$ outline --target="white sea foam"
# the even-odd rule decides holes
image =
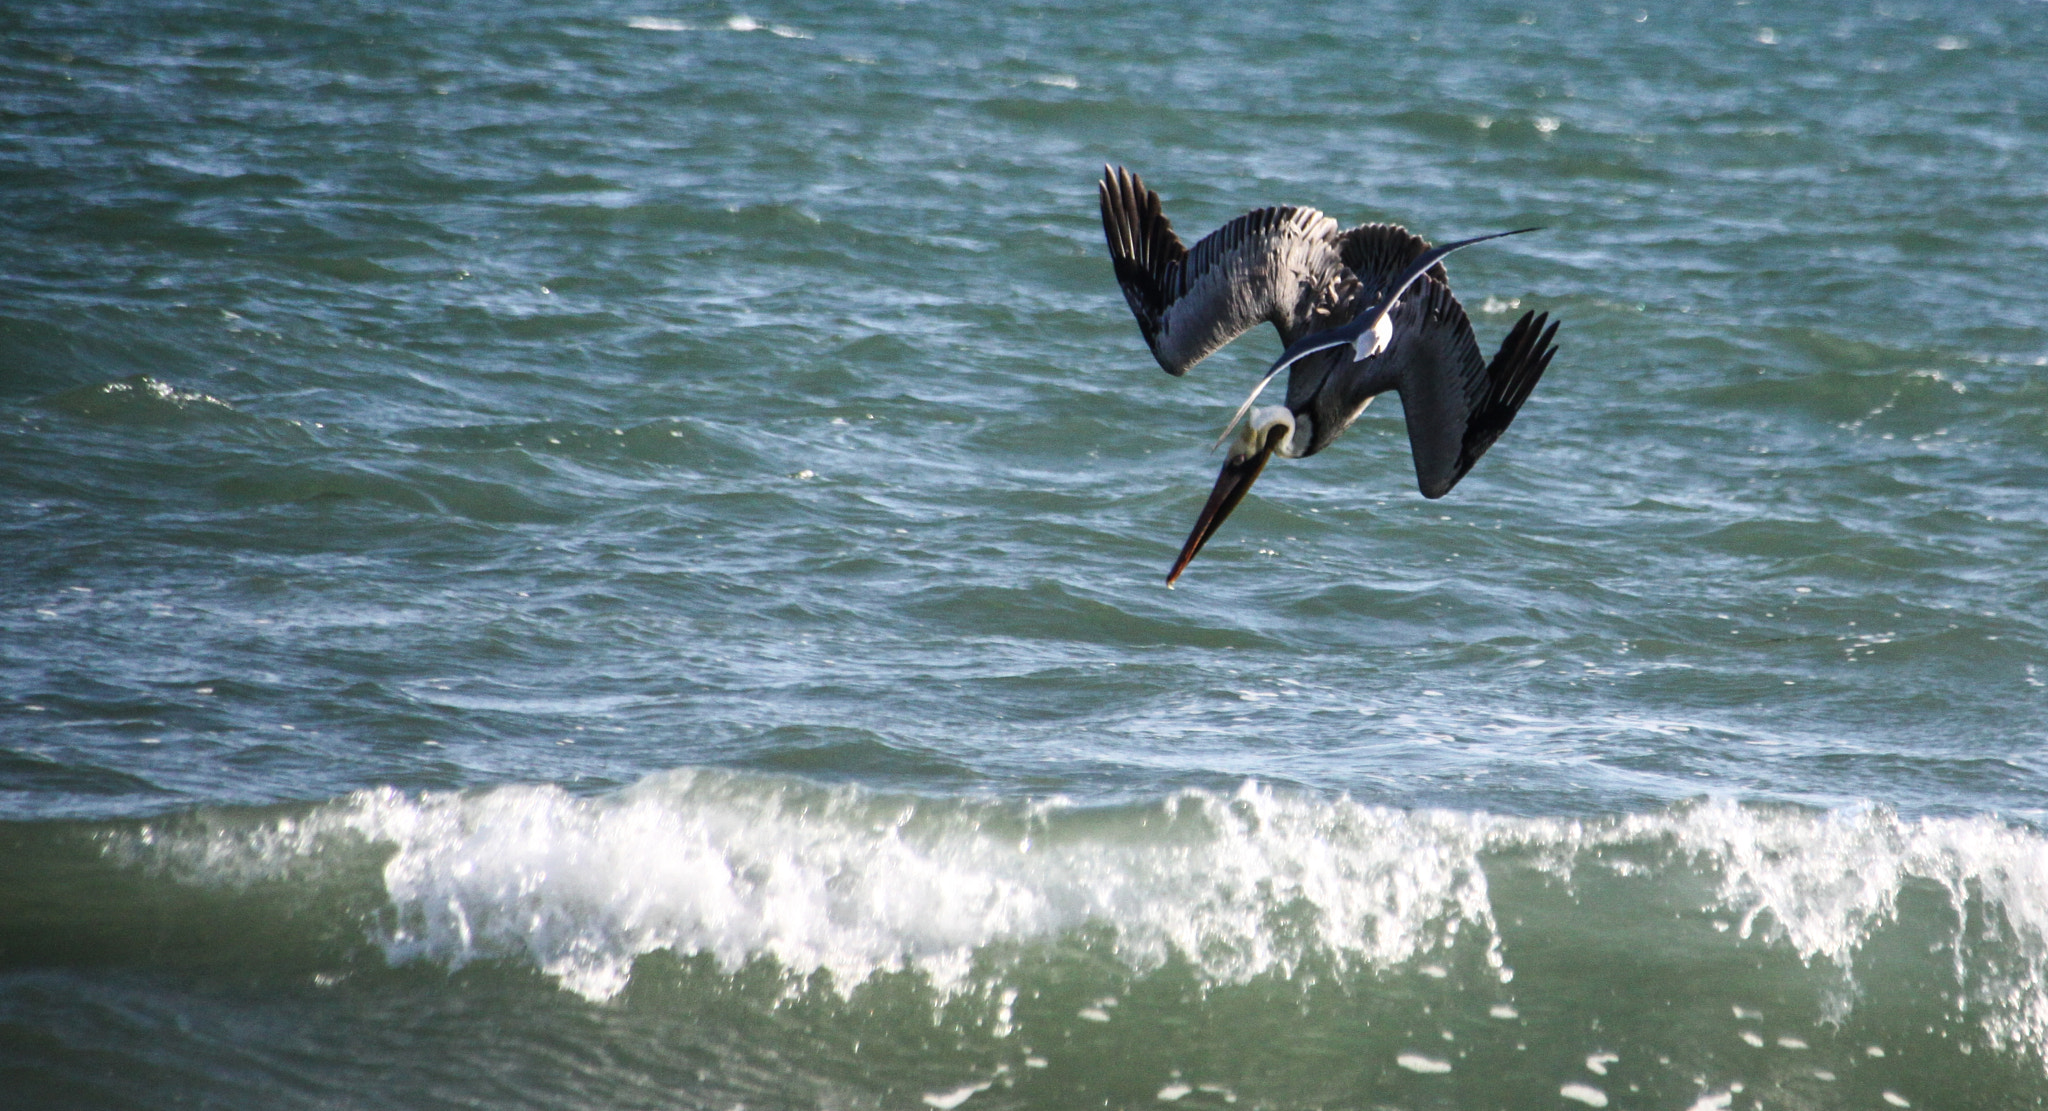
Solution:
[[[1691,860],[1718,875],[1720,904],[1739,914],[1742,937],[1761,929],[1766,937],[1789,944],[1805,960],[1823,959],[1847,971],[1872,930],[1896,916],[1898,895],[1910,881],[1941,887],[1957,915],[1950,943],[1958,986],[1983,1012],[1983,1028],[1994,1047],[2038,1050],[2048,1043],[2048,845],[2039,834],[1987,818],[1903,820],[1880,809],[1816,814],[1792,810],[1761,810],[1721,804],[1670,815],[1638,815],[1618,824],[1621,837],[1670,837]]]
[[[923,1102],[939,1111],[951,1111],[974,1095],[991,1087],[994,1081],[983,1081],[941,1093],[928,1093],[923,1096]]]
[[[1539,868],[1570,882],[1589,869],[1631,876],[1683,875],[1714,888],[1701,919],[1732,918],[1730,936],[1780,946],[1851,976],[1864,941],[1893,917],[1907,885],[1945,894],[1956,914],[1951,936],[1956,991],[1993,1045],[2035,1051],[2048,1042],[2048,846],[2039,834],[1988,817],[1903,819],[1879,809],[1826,812],[1707,803],[1612,819],[1577,821],[1383,808],[1247,785],[1229,796],[1190,790],[1148,806],[1109,808],[916,798],[715,770],[659,774],[610,796],[578,797],[551,786],[510,786],[470,794],[369,791],[304,815],[209,832],[144,827],[116,846],[209,882],[244,882],[307,868],[337,836],[389,846],[381,877],[392,908],[379,941],[393,962],[427,960],[455,967],[482,958],[527,960],[586,998],[606,999],[624,988],[636,957],[658,951],[709,955],[729,970],[764,957],[801,976],[825,971],[842,992],[882,970],[917,969],[943,994],[966,988],[975,957],[986,948],[1055,940],[1077,929],[1108,927],[1121,960],[1141,972],[1180,954],[1213,984],[1290,972],[1308,956],[1344,968],[1459,967],[1460,954],[1481,954],[1504,983],[1512,972],[1496,928],[1487,870]]]
[[[1047,939],[1094,922],[1114,926],[1121,957],[1140,969],[1183,953],[1217,981],[1232,981],[1294,964],[1304,951],[1269,928],[1276,912],[1305,907],[1321,944],[1344,960],[1389,966],[1448,942],[1447,920],[1491,925],[1478,852],[1486,839],[1483,820],[1286,799],[1250,786],[1230,798],[1191,792],[1089,837],[1074,807],[936,803],[706,772],[677,772],[602,799],[575,798],[553,787],[507,787],[472,796],[375,792],[357,797],[341,821],[371,839],[397,846],[383,874],[399,923],[383,941],[393,960],[431,959],[457,966],[475,958],[524,955],[577,993],[602,999],[624,987],[634,957],[657,950],[710,954],[729,969],[764,955],[797,972],[828,971],[843,989],[882,969],[913,966],[943,991],[962,985],[975,952],[991,942]]]

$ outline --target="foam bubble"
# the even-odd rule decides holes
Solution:
[[[923,1102],[939,1111],[951,1111],[974,1095],[991,1087],[992,1081],[977,1082],[944,1093],[928,1093],[923,1096]]]

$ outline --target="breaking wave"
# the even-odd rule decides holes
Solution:
[[[1208,987],[1314,975],[1353,978],[1454,965],[1473,989],[1512,1001],[1519,953],[1553,934],[1584,934],[1593,947],[1655,943],[1696,950],[1703,967],[1734,946],[1780,953],[1819,978],[1826,1021],[1853,1011],[1872,939],[1907,919],[1945,980],[1944,1007],[1970,1016],[1988,1046],[2038,1057],[2048,1038],[2048,852],[2039,833],[1989,817],[1907,819],[1877,808],[1830,812],[1706,801],[1654,813],[1583,820],[1391,809],[1247,784],[1231,795],[1194,791],[1122,806],[912,797],[715,770],[661,773],[612,795],[581,797],[552,786],[508,786],[470,794],[368,791],[291,816],[196,815],[103,833],[107,853],[202,886],[243,886],[286,878],[318,887],[323,858],[347,859],[347,845],[380,853],[383,906],[364,928],[391,963],[525,962],[590,1001],[618,996],[649,953],[712,959],[728,973],[763,960],[806,982],[823,972],[841,995],[880,973],[915,972],[940,998],[986,987],[991,952],[1017,959],[1086,931],[1104,932],[1114,958],[1135,975],[1181,961]]]

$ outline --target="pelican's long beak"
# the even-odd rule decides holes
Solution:
[[[1186,567],[1246,495],[1278,446],[1292,431],[1282,424],[1269,428],[1261,446],[1246,454],[1233,454],[1224,464],[1211,494],[1166,580],[1170,588]]]

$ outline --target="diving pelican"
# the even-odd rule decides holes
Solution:
[[[1532,310],[1517,320],[1490,364],[1483,360],[1464,310],[1450,289],[1441,259],[1462,247],[1535,228],[1476,237],[1435,247],[1396,224],[1365,224],[1340,232],[1334,219],[1310,207],[1258,208],[1222,226],[1189,249],[1176,236],[1155,192],[1123,167],[1107,167],[1099,188],[1102,218],[1117,279],[1149,347],[1163,369],[1176,377],[1262,320],[1274,324],[1286,347],[1223,433],[1251,414],[1232,444],[1212,492],[1166,580],[1170,587],[1250,489],[1272,455],[1299,459],[1319,452],[1342,433],[1376,395],[1391,390],[1400,393],[1420,492],[1432,500],[1447,493],[1506,429],[1553,358],[1557,325]],[[1251,408],[1279,371],[1290,370],[1285,405]]]

